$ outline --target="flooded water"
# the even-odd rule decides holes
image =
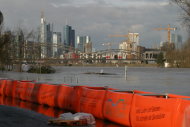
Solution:
[[[172,93],[184,95],[190,95],[190,69],[182,68],[158,68],[132,67],[128,67],[127,70],[127,80],[125,77],[125,68],[123,67],[55,67],[56,69],[56,73],[52,74],[34,74],[30,73],[8,72],[0,72],[0,78],[6,78],[20,80],[35,80],[41,82],[46,82],[54,84],[61,84],[65,83],[66,84],[77,85],[100,86],[106,86],[119,89],[126,90],[135,90],[133,89],[162,93]],[[94,73],[99,73],[102,71],[105,73],[109,73],[112,75],[103,75],[93,74]],[[90,74],[83,74],[87,72],[92,72],[92,74]]]

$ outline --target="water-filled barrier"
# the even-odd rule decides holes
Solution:
[[[71,86],[67,84],[56,84],[39,83],[31,81],[23,81],[4,79],[0,79],[0,95],[2,96],[16,98],[11,103],[8,100],[0,99],[0,104],[12,105],[22,107],[28,109],[32,109],[44,114],[48,114],[51,116],[55,116],[51,107],[57,107],[66,110],[74,112],[83,112],[90,113],[96,117],[102,119],[111,121],[122,125],[134,127],[165,127],[190,127],[190,97],[186,96],[171,94],[160,94],[149,92],[134,90],[133,91],[121,90],[105,87],[74,86]],[[35,104],[39,104],[42,106],[35,106]],[[28,104],[24,103],[26,102],[31,102]],[[46,108],[42,107],[46,105]]]

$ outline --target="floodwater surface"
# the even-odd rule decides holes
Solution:
[[[0,72],[0,78],[6,78],[20,80],[35,80],[39,82],[45,82],[55,84],[66,84],[77,85],[100,86],[106,86],[119,89],[126,90],[142,90],[151,92],[166,93],[172,93],[184,95],[189,95],[190,97],[190,69],[184,68],[159,68],[155,67],[151,68],[147,67],[128,67],[127,70],[127,80],[125,77],[125,68],[123,67],[68,67],[63,66],[59,67],[55,67],[56,69],[56,73],[52,74],[37,74],[29,73],[21,72],[23,73],[17,72]],[[94,74],[102,72],[103,70],[103,73],[109,73],[109,75],[104,75]],[[93,72],[90,74],[84,74],[88,72]]]

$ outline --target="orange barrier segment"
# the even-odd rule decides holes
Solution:
[[[116,92],[111,91],[107,91],[106,97],[104,103],[103,114],[105,118],[109,120],[123,125],[130,126],[129,114],[130,112],[131,104],[133,96],[133,94],[132,93]]]
[[[64,85],[63,84],[58,86],[58,90],[56,95],[56,99],[57,97],[55,104],[56,102],[56,107],[62,108],[67,110],[75,112],[79,112],[80,108],[80,100],[82,89],[82,88],[86,86],[72,86],[66,85],[68,84]]]
[[[73,96],[73,94],[74,88],[70,86],[64,85],[58,85],[58,87],[56,95],[55,106],[61,108],[69,110],[72,110],[71,104],[71,100]]]
[[[91,86],[90,90],[87,86],[87,88],[83,87],[82,89],[82,93],[80,99],[80,112],[83,112],[90,113],[96,117],[101,119],[105,118],[103,116],[103,106],[106,93],[105,87],[104,89],[103,87],[101,91],[98,87],[98,91],[95,86],[93,89]]]
[[[4,88],[7,81],[8,80],[2,79],[0,81],[0,95],[3,95],[4,93]]]
[[[30,101],[31,103],[31,98],[33,90],[34,90],[35,84],[34,82],[27,82],[23,85],[25,85],[24,89],[25,87],[25,91],[24,91],[22,95],[21,93],[21,99],[23,100]]]
[[[19,81],[20,80],[13,80],[12,83],[12,96],[13,98],[22,99],[23,99],[24,94],[26,90],[27,85],[26,84],[30,82],[33,82],[31,81],[27,81],[23,80]],[[21,97],[22,94],[22,98]]]
[[[176,126],[174,127],[181,127],[179,126],[184,127],[190,127],[190,101],[188,100],[182,100],[181,107],[179,111],[180,115],[178,117],[178,122],[177,120],[175,124]]]
[[[43,84],[40,84],[40,86],[39,91],[37,95],[39,105],[40,104],[42,104],[54,107],[55,105],[55,99],[57,92],[58,85]]]
[[[189,101],[177,98],[161,98],[161,96],[158,97],[154,96],[146,96],[138,95],[134,94],[133,99],[131,111],[130,115],[132,127],[153,127],[151,126],[158,127],[187,127],[189,126],[184,126],[184,120],[189,120],[189,109],[190,103]],[[188,116],[187,114],[188,111]]]
[[[31,102],[38,103],[39,105],[39,101],[38,97],[41,85],[41,83],[34,83],[33,90],[32,88],[31,96],[28,96],[28,100]]]
[[[13,97],[18,99],[23,99],[23,96],[24,96],[27,85],[27,82],[21,82],[19,81],[14,84],[15,86],[14,85],[15,89],[13,92]],[[22,98],[21,98],[21,97],[22,97]]]
[[[130,116],[129,118],[132,103],[133,95],[134,94],[141,93],[141,94],[145,93],[149,93],[150,92],[138,91],[137,90],[131,91],[126,91],[118,90],[112,91],[108,90],[105,98],[103,112],[105,119],[107,119],[114,122],[127,126],[130,126]]]
[[[70,102],[71,104],[71,111],[76,112],[80,112],[80,100],[83,88],[87,86],[74,86],[73,89],[74,87],[72,94]]]
[[[3,93],[5,96],[12,97],[13,89],[13,80],[7,80],[4,88],[4,93]]]

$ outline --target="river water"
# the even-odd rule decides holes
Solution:
[[[0,78],[6,78],[20,80],[35,80],[39,82],[45,82],[53,84],[65,84],[78,85],[99,86],[106,86],[123,90],[135,90],[133,89],[152,92],[163,93],[171,93],[185,95],[189,95],[190,97],[190,69],[184,68],[168,68],[146,67],[128,67],[127,70],[127,80],[125,77],[125,68],[123,67],[73,67],[57,66],[59,67],[55,67],[56,71],[56,73],[52,74],[37,74],[29,73],[21,72],[23,73],[17,72],[0,72]],[[103,71],[105,73],[110,73],[110,75],[101,75],[95,74],[93,73],[98,73]],[[84,74],[87,72],[91,72],[93,74]]]

